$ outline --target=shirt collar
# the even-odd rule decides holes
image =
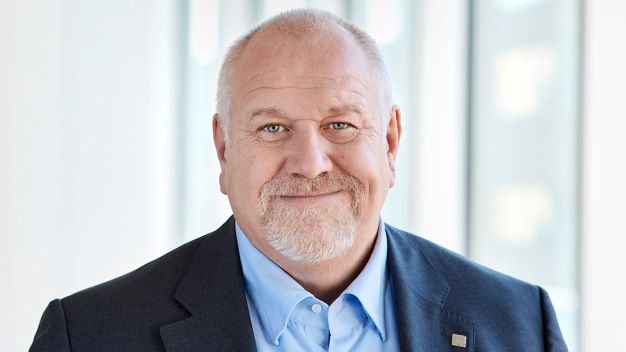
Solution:
[[[264,329],[266,339],[277,346],[278,340],[287,325],[291,312],[298,303],[307,298],[313,296],[284,271],[255,247],[236,223],[236,234],[242,268],[246,284],[246,290],[257,310]],[[376,327],[383,342],[386,341],[385,319],[385,293],[388,282],[387,257],[387,238],[382,217],[379,217],[378,235],[371,256],[363,270],[341,295],[354,295],[359,301],[368,317]]]
[[[292,310],[299,302],[308,297],[313,296],[277,265],[256,248],[243,233],[236,223],[236,236],[243,273],[246,283],[246,290],[257,310],[264,329],[266,339],[272,343],[278,346],[278,339],[285,328]]]
[[[380,217],[379,222],[378,235],[371,256],[363,270],[341,295],[352,294],[359,300],[370,320],[376,327],[380,335],[383,342],[386,341],[385,316],[385,294],[388,281],[387,256],[387,238],[382,217]]]

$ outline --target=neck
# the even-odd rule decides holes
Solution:
[[[341,255],[335,258],[319,263],[305,263],[288,259],[276,252],[273,248],[267,251],[260,250],[286,272],[306,290],[329,305],[337,299],[341,294],[361,272],[367,263],[370,257],[374,247],[378,230],[378,221],[376,221],[375,226],[368,226],[366,230],[360,231],[355,240],[354,245]]]
[[[329,305],[337,299],[362,271],[370,257],[373,247],[360,257],[350,261],[337,259],[327,261],[323,263],[312,265],[295,265],[289,270],[284,270],[305,289],[316,297]],[[337,268],[342,268],[342,270],[337,270]]]

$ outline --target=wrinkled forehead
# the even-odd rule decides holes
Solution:
[[[318,84],[326,86],[348,84],[368,95],[373,88],[371,74],[370,63],[365,53],[354,37],[343,28],[331,22],[328,28],[296,34],[279,30],[271,26],[262,29],[251,39],[239,60],[233,78],[234,97],[243,93],[254,85],[262,85],[269,81],[278,82],[283,80],[287,83],[293,84],[295,76],[304,84]]]

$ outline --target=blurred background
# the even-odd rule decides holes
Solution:
[[[189,240],[214,230],[231,214],[227,200],[218,190],[218,162],[213,148],[211,126],[218,68],[225,49],[252,25],[269,16],[294,7],[319,7],[343,16],[367,31],[377,40],[391,69],[395,99],[402,109],[404,132],[397,164],[399,176],[382,213],[385,221],[445,246],[487,266],[546,288],[552,297],[570,351],[614,351],[626,329],[625,268],[626,137],[626,2],[606,0],[258,0],[119,0],[99,1],[69,0],[0,0],[0,301],[7,303],[0,314],[0,351],[27,351],[47,302],[123,274]]]

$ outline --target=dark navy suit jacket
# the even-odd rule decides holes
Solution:
[[[50,303],[44,313],[30,351],[256,351],[248,310],[233,221],[232,217],[215,232],[199,238],[124,276]],[[387,225],[389,268],[401,351],[450,351],[454,352],[521,351],[567,351],[548,295],[543,289],[489,270],[430,242]],[[466,348],[451,346],[451,334],[466,335]]]

